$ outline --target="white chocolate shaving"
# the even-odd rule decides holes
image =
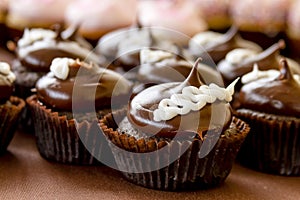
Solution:
[[[246,59],[256,56],[259,53],[255,51],[254,50],[238,48],[231,51],[226,55],[225,60],[230,63],[233,64],[237,64],[241,62]]]
[[[32,29],[30,30],[26,28],[24,31],[23,37],[18,41],[18,47],[24,47],[33,43],[37,41],[44,40],[53,40],[57,35],[58,34],[51,30],[42,29],[40,28]]]
[[[258,65],[255,63],[252,71],[242,76],[241,81],[244,84],[249,83],[253,81],[255,81],[262,78],[274,78],[278,76],[279,76],[280,72],[277,70],[272,70],[274,69],[269,70],[261,71],[258,69]]]
[[[226,89],[222,88],[212,82],[210,85],[203,85],[198,88],[193,86],[184,87],[181,94],[173,94],[169,99],[165,99],[161,100],[159,104],[157,109],[153,113],[155,122],[156,121],[168,120],[178,115],[184,115],[192,111],[196,111],[200,110],[208,103],[214,103],[217,99],[222,101],[229,102],[232,100],[232,96],[234,93],[234,87],[237,82],[239,78],[238,78],[230,84]]]
[[[58,78],[64,80],[66,80],[69,74],[69,66],[75,64],[76,61],[74,59],[66,58],[55,58],[52,62],[50,67],[50,71]]]
[[[0,62],[0,84],[4,83],[3,84],[7,83],[8,80],[9,84],[11,84],[15,81],[16,77],[14,73],[10,70],[10,65],[8,63],[4,62]]]

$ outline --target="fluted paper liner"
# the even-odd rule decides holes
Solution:
[[[126,115],[126,110],[124,109],[111,114],[109,114],[100,120],[100,126],[104,133],[114,145],[111,146],[117,165],[121,169],[127,169],[127,171],[133,171],[129,169],[135,168],[140,170],[149,171],[144,173],[136,173],[122,172],[126,179],[136,184],[149,188],[163,190],[177,190],[206,188],[222,184],[230,172],[237,153],[249,130],[249,125],[234,117],[230,127],[236,130],[236,134],[222,135],[214,147],[208,155],[200,159],[199,157],[202,141],[198,139],[191,141],[175,141],[168,142],[163,140],[149,139],[136,139],[131,136],[117,132],[117,122],[122,120]],[[128,152],[120,151],[115,145],[123,149],[136,153],[151,152],[157,153],[154,159],[147,159],[139,154],[129,154]],[[170,159],[172,155],[178,155],[178,159],[171,163],[167,166],[157,170],[152,171],[148,170],[156,166],[161,166],[160,163],[164,163]],[[167,149],[163,155],[159,154],[157,150],[163,147]]]
[[[17,97],[12,96],[9,100],[11,102],[1,105],[0,106],[0,154],[4,153],[6,150],[14,135],[17,126],[17,122],[22,111],[25,106],[25,102],[21,99]]]
[[[98,119],[91,122],[85,120],[76,123],[74,119],[70,119],[68,120],[66,116],[60,116],[57,112],[53,112],[38,102],[36,95],[34,95],[26,99],[32,113],[38,150],[41,155],[47,160],[54,161],[61,163],[71,164],[86,165],[99,164],[100,162],[95,158],[100,158],[103,144],[100,136],[101,132],[98,125]],[[89,151],[86,147],[87,144],[89,147]],[[78,128],[77,132],[76,126]]]
[[[236,115],[240,118],[249,123],[251,130],[244,143],[238,156],[239,162],[246,166],[263,172],[281,175],[300,176],[300,118],[279,116],[257,112],[245,109],[238,109]]]

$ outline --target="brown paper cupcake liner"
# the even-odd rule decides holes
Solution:
[[[0,154],[4,153],[6,150],[14,135],[17,126],[17,122],[22,111],[22,110],[25,106],[25,101],[17,97],[12,96],[7,104],[0,105]]]
[[[242,164],[253,169],[268,173],[281,175],[298,176],[300,175],[300,118],[288,117],[272,115],[253,111],[245,109],[239,109],[235,115],[250,124],[251,130],[240,150],[238,157],[238,161]]]
[[[101,156],[103,144],[102,144],[104,136],[101,137],[102,132],[100,130],[98,124],[98,120],[88,121],[83,119],[81,122],[77,122],[73,119],[68,119],[66,115],[60,116],[57,112],[53,112],[38,102],[36,95],[34,95],[26,99],[32,113],[38,150],[42,157],[48,160],[68,164],[89,165],[100,164],[99,160]]]
[[[112,143],[111,146],[117,165],[122,172],[126,179],[138,185],[153,189],[174,191],[179,190],[202,189],[219,185],[224,182],[230,172],[238,151],[244,139],[249,131],[249,127],[246,123],[234,117],[231,124],[231,130],[235,130],[235,133],[222,135],[213,148],[205,157],[199,158],[203,142],[197,138],[192,141],[184,141],[174,140],[169,142],[167,141],[154,139],[137,139],[126,134],[116,132],[118,122],[122,120],[126,115],[126,110],[124,109],[111,114],[109,114],[100,120],[100,126],[104,133]],[[173,157],[177,155],[177,159],[164,167],[163,168],[151,171],[158,166],[162,166],[162,163],[169,163]],[[143,152],[154,152],[153,157],[147,157],[143,156]],[[143,173],[132,173],[132,168],[142,172],[147,171]],[[164,153],[158,152],[164,146]],[[210,140],[209,136],[205,136],[205,140]],[[135,154],[126,152],[125,150],[136,153]]]

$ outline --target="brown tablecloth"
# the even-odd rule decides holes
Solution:
[[[148,189],[132,184],[123,179],[120,173],[105,166],[77,166],[65,165],[49,162],[40,157],[35,144],[35,137],[32,135],[18,131],[16,134],[5,155],[0,157],[0,199],[129,199],[145,200],[164,199],[209,199],[207,200],[220,199],[224,200],[229,199],[273,199],[291,199],[300,200],[300,177],[285,177],[259,173],[235,164],[231,173],[224,184],[218,187],[213,189],[188,192],[167,192]]]

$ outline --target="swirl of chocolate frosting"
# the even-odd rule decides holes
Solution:
[[[213,103],[206,104],[202,109],[188,112],[187,114],[182,115],[178,115],[168,120],[162,120],[158,121],[154,119],[154,111],[158,108],[161,101],[166,98],[170,98],[174,94],[180,94],[184,88],[189,86],[193,86],[197,88],[204,85],[201,80],[197,68],[199,60],[197,60],[192,69],[188,77],[182,82],[175,82],[156,85],[148,88],[139,93],[131,99],[128,108],[127,117],[133,126],[147,134],[155,135],[161,137],[172,138],[179,132],[187,136],[198,134],[202,138],[202,134],[207,132],[208,130],[220,128],[225,128],[229,126],[231,119],[231,114],[230,105],[221,101],[217,101]]]
[[[115,102],[121,102],[125,99],[126,100],[131,90],[131,83],[117,73],[107,69],[101,68],[97,65],[92,63],[89,64],[81,61],[68,58],[57,58],[53,60],[50,68],[51,72],[39,79],[36,85],[37,94],[39,101],[55,110],[70,111],[72,110],[72,103],[76,102],[78,110],[87,111],[87,104],[94,101],[96,110],[104,108],[110,108],[112,98],[116,98]],[[80,87],[80,93],[73,95],[73,91],[75,80],[77,81],[76,87]]]
[[[244,108],[254,110],[265,113],[280,115],[295,117],[300,117],[300,109],[299,105],[300,93],[300,82],[295,79],[289,67],[286,59],[282,59],[280,62],[280,73],[278,77],[274,78],[269,78],[261,79],[249,83],[244,85],[241,89],[239,96],[239,100],[241,104],[241,108]]]
[[[281,49],[285,49],[285,43],[282,39],[279,42],[273,45],[264,51],[260,53],[252,52],[241,49],[236,49],[232,51],[227,54],[225,59],[220,62],[217,67],[221,74],[224,80],[225,85],[227,85],[231,82],[238,77],[242,76],[247,73],[252,71],[254,64],[257,64],[260,70],[267,70],[276,68],[281,57],[279,54]],[[297,63],[290,60],[291,67],[293,72],[300,74],[300,67]]]
[[[70,27],[66,30],[62,30],[61,26],[57,25],[54,30],[42,29],[26,29],[22,38],[18,42],[18,46],[16,52],[20,61],[22,65],[26,66],[29,70],[37,72],[49,72],[49,68],[53,59],[57,57],[67,57],[75,59],[78,58],[81,60],[87,59],[88,61],[92,61],[99,64],[100,57],[91,52],[93,47],[90,44],[77,34],[78,27]]]

